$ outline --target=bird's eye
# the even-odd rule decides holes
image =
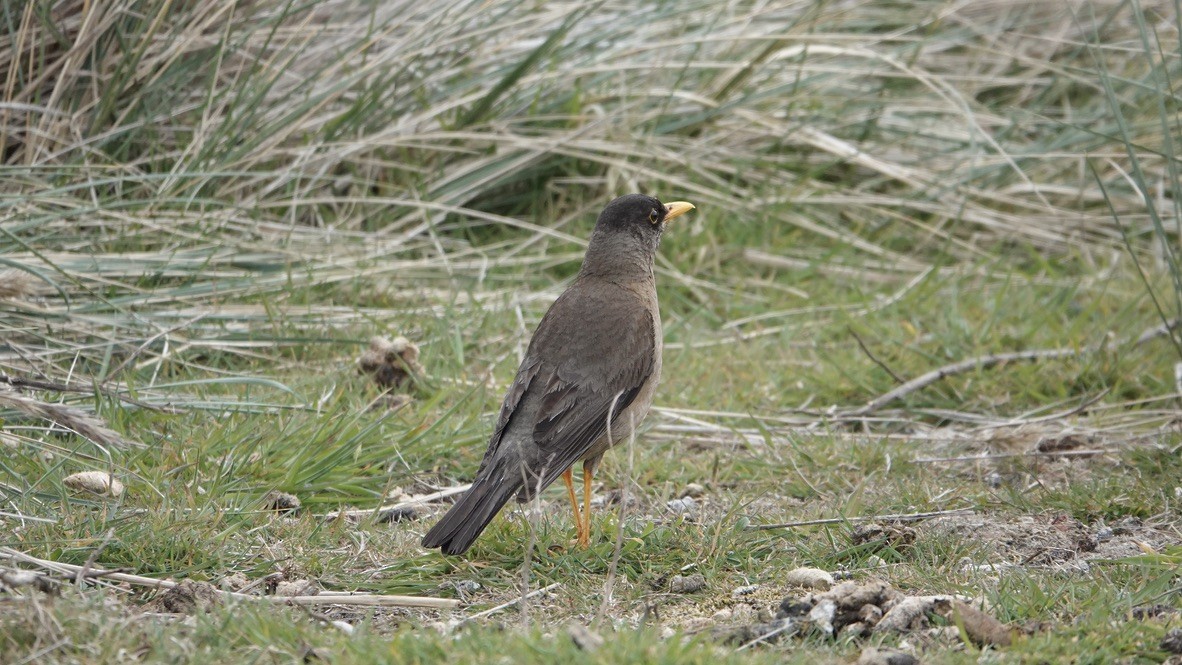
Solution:
[[[656,209],[652,209],[649,214],[648,219],[650,223],[654,224],[658,223],[660,219],[660,215]]]

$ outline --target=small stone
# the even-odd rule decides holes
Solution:
[[[371,338],[369,347],[358,360],[359,372],[373,376],[375,383],[384,388],[397,388],[416,378],[423,373],[423,368],[419,362],[419,348],[404,337],[398,337],[390,341],[380,337]]]
[[[684,514],[695,513],[698,509],[698,505],[695,499],[691,497],[685,497],[671,500],[666,503],[667,507],[675,513]]]
[[[1151,605],[1141,605],[1137,606],[1132,609],[1132,617],[1137,620],[1141,620],[1178,614],[1179,610],[1175,607],[1163,604],[1153,604]]]
[[[39,590],[46,592],[53,590],[53,583],[48,579],[36,572],[17,569],[11,569],[7,570],[0,570],[0,590],[8,590],[15,589],[27,586],[34,586]]]
[[[699,498],[705,495],[706,489],[703,485],[696,483],[688,483],[683,490],[682,497],[687,498]]]
[[[760,589],[760,585],[756,584],[746,585],[735,588],[732,592],[732,596],[739,597],[752,594],[753,593]]]
[[[109,473],[98,471],[88,471],[72,474],[62,479],[62,483],[68,488],[77,491],[82,491],[97,495],[101,495],[116,498],[122,495],[124,488],[123,483]]]
[[[694,574],[689,576],[675,575],[670,582],[670,590],[672,593],[685,594],[694,593],[703,590],[706,585],[704,576],[700,574]]]
[[[778,611],[776,617],[780,619],[789,618],[798,618],[806,616],[812,610],[814,603],[805,600],[788,597],[784,599],[781,603]]]
[[[953,600],[947,610],[942,609],[943,605],[939,605],[938,611],[951,622],[955,621],[959,625],[963,626],[968,637],[978,646],[990,645],[999,646],[1009,646],[1012,640],[1011,629],[992,616],[959,600]]]
[[[664,626],[660,632],[660,637],[662,640],[666,640],[675,636],[676,634],[676,630],[670,626]]]
[[[786,583],[790,585],[806,588],[827,590],[832,587],[835,582],[832,575],[826,571],[820,569],[807,567],[799,567],[788,572],[785,578]]]
[[[830,635],[834,633],[833,621],[836,615],[837,605],[832,599],[821,599],[816,604],[808,613],[807,618],[814,626],[823,632]]]
[[[1130,534],[1142,526],[1142,520],[1135,516],[1129,516],[1121,519],[1111,526],[1115,535],[1123,535]]]
[[[878,623],[881,619],[883,615],[883,610],[876,605],[870,604],[865,604],[858,610],[858,617],[860,621],[872,626]]]
[[[934,611],[936,597],[928,596],[924,597],[916,596],[914,597],[907,597],[896,603],[885,614],[875,626],[875,632],[879,633],[890,632],[908,632],[912,630],[928,627],[927,613]]]
[[[208,611],[213,607],[220,604],[220,595],[217,589],[211,584],[207,582],[198,582],[186,579],[181,582],[176,586],[167,590],[145,605],[145,611],[180,614],[192,614],[199,611]]]
[[[854,582],[844,582],[836,586],[824,595],[833,598],[843,610],[855,611],[867,604],[873,604],[887,610],[890,603],[902,597],[901,593],[894,589],[888,584],[880,580],[869,580],[863,584],[858,584]]]
[[[855,528],[851,535],[851,542],[855,545],[867,545],[878,550],[889,548],[901,551],[911,546],[917,538],[917,533],[913,528],[895,524],[871,524],[862,524]]]
[[[243,573],[239,572],[235,572],[221,579],[221,584],[223,587],[232,591],[237,591],[245,587],[249,584],[249,578]]]
[[[1173,628],[1163,638],[1160,645],[1161,649],[1170,653],[1177,654],[1182,654],[1182,628]]]
[[[715,612],[710,618],[715,622],[725,622],[730,620],[733,615],[733,610],[730,608],[724,608]]]
[[[580,624],[573,623],[567,626],[567,632],[573,643],[581,650],[587,652],[593,652],[600,648],[605,642],[604,638],[589,628]]]
[[[347,635],[351,635],[354,633],[355,629],[353,625],[341,620],[333,620],[330,624]]]
[[[984,481],[987,486],[991,488],[999,488],[1003,482],[1002,476],[997,472],[990,472],[984,477]]]
[[[1114,530],[1110,527],[1105,526],[1097,530],[1094,537],[1098,543],[1108,541],[1114,537]]]
[[[377,519],[377,523],[393,523],[407,521],[413,521],[419,519],[419,514],[414,508],[408,507],[402,507],[380,512]]]
[[[473,580],[459,580],[452,584],[453,587],[461,597],[477,592],[482,588],[481,584]]]
[[[277,491],[271,491],[266,494],[263,499],[263,505],[265,510],[271,510],[283,513],[289,513],[298,511],[301,506],[300,500],[295,496],[291,494]]]

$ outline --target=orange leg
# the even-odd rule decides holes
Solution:
[[[583,480],[584,488],[583,503],[584,509],[583,513],[584,517],[584,521],[579,536],[578,544],[583,547],[589,547],[591,527],[591,508],[590,504],[592,489],[593,473],[590,467],[586,464],[583,465]]]
[[[573,481],[573,468],[567,469],[562,475],[563,480],[568,490],[569,499],[571,503],[580,544],[582,541],[583,524],[578,502],[576,496]]]

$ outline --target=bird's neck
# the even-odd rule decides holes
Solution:
[[[579,274],[579,278],[598,278],[620,283],[655,282],[653,268],[656,247],[650,248],[631,239],[624,239],[593,233]]]

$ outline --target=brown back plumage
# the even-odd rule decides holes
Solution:
[[[632,195],[614,200],[599,217],[580,273],[541,320],[500,410],[499,417],[473,486],[423,538],[424,547],[440,547],[445,554],[464,553],[507,501],[516,494],[519,501],[529,500],[579,460],[597,459],[607,447],[629,434],[632,423],[620,420],[640,393],[660,378],[659,313],[657,309],[653,262],[664,220],[651,221],[650,212],[666,210],[655,198]],[[614,440],[608,441],[609,421]]]

